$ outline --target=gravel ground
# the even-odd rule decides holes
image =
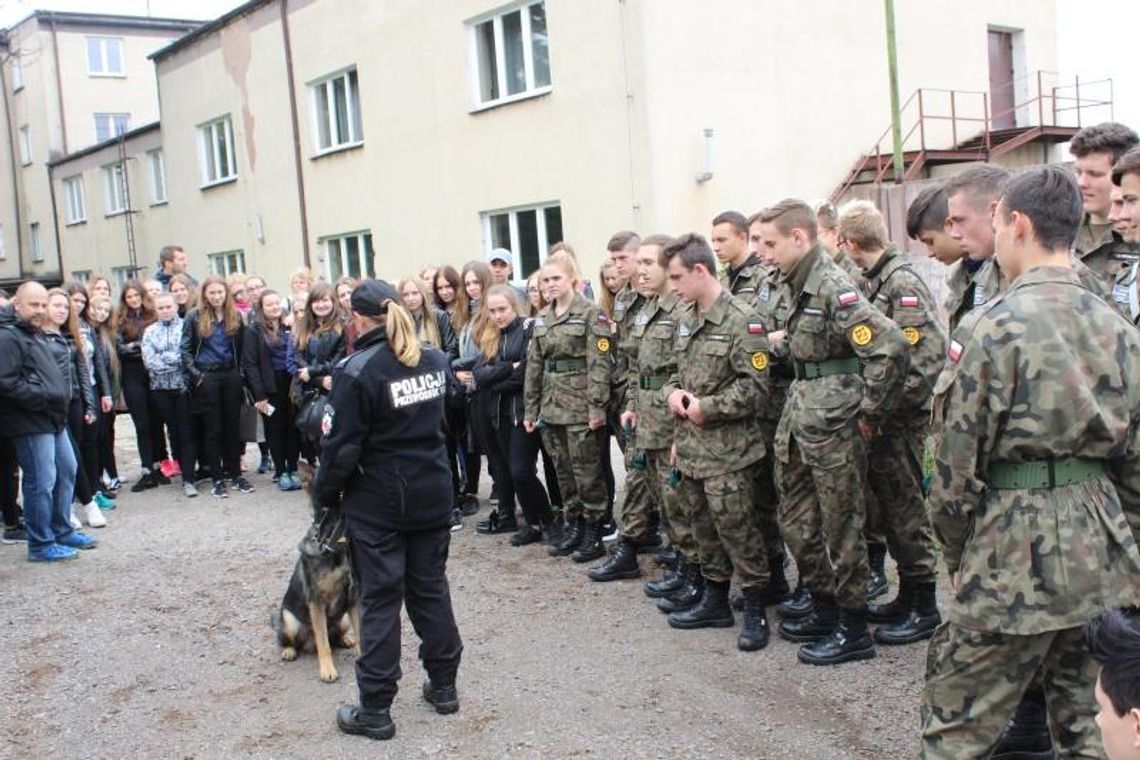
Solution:
[[[461,711],[439,717],[421,700],[416,638],[405,619],[402,691],[392,708],[398,735],[384,744],[339,734],[333,720],[335,706],[357,699],[350,651],[335,653],[341,679],[332,685],[320,682],[314,654],[282,663],[268,620],[283,594],[307,520],[307,505],[301,493],[281,494],[266,476],[252,476],[257,492],[219,502],[206,495],[186,500],[177,484],[135,495],[125,489],[97,548],[72,562],[49,566],[28,564],[23,546],[0,546],[0,642],[9,666],[0,671],[0,690],[6,695],[0,757],[347,757],[362,756],[563,757],[567,756],[804,758],[909,757],[915,753],[925,645],[880,650],[877,659],[829,669],[798,665],[795,646],[776,637],[761,653],[740,653],[732,630],[674,631],[641,591],[640,582],[590,583],[583,566],[547,556],[541,547],[511,548],[505,538],[476,535],[473,517],[453,539],[450,567],[453,598],[465,649],[460,675]],[[132,441],[129,421],[120,420],[119,442]]]

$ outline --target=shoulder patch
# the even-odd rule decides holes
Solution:
[[[979,285],[975,284],[973,296],[973,306],[976,307],[986,304],[988,299],[984,290]]]
[[[818,308],[812,307],[804,307],[802,311],[806,315],[819,316],[823,316],[824,314],[823,310]]]
[[[854,304],[858,302],[859,297],[856,291],[850,290],[852,291],[845,291],[838,294],[837,300],[840,307],[846,307]]]
[[[760,320],[753,319],[748,320],[748,333],[753,335],[765,333],[765,329],[763,324]]]
[[[687,323],[682,322],[678,328],[678,336],[684,338],[689,337],[691,333]]]
[[[898,299],[898,306],[904,308],[918,308],[920,304],[918,296],[910,295],[902,296]]]
[[[333,428],[335,417],[335,410],[332,405],[326,403],[324,411],[321,420],[321,432],[323,437],[328,436]]]
[[[902,327],[902,334],[911,346],[917,345],[920,341],[922,336],[918,328],[911,326]]]
[[[948,352],[948,357],[952,362],[957,363],[961,356],[963,349],[963,345],[954,340],[951,340]]]
[[[601,323],[605,323],[609,322],[609,318],[603,311],[599,311],[598,315],[598,319],[597,321]],[[622,308],[624,309],[624,305]]]
[[[769,282],[763,282],[757,292],[757,299],[764,302],[769,302],[771,295],[771,290]]]
[[[767,369],[769,365],[769,358],[767,353],[762,351],[752,353],[751,360],[751,364],[754,369],[758,371],[763,371]]]
[[[533,327],[541,327],[545,325],[545,321],[543,316],[536,316],[533,321]]]
[[[874,338],[874,331],[867,323],[859,323],[852,328],[851,333],[851,340],[857,346],[864,347],[870,344]]]

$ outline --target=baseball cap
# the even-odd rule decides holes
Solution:
[[[513,256],[510,250],[503,248],[495,248],[486,256],[486,263],[491,263],[498,260],[508,264],[509,265],[513,264]]]
[[[399,294],[395,287],[387,281],[372,279],[364,279],[352,292],[350,298],[350,304],[353,311],[359,314],[367,316],[379,316],[385,312],[384,302],[391,300],[399,303]]]

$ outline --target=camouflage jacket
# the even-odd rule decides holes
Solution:
[[[831,260],[835,264],[848,275],[854,284],[859,288],[864,287],[864,276],[861,269],[845,251],[839,249]]]
[[[1094,229],[1090,216],[1086,214],[1078,230],[1077,238],[1074,243],[1074,252],[1077,258],[1096,274],[1105,284],[1110,286],[1116,281],[1122,270],[1127,269],[1136,262],[1140,253],[1137,246],[1126,243],[1110,224],[1098,225],[1099,229]]]
[[[1140,602],[1140,559],[1126,513],[1136,516],[1140,481],[1140,336],[1118,313],[1085,288],[1071,269],[1043,266],[1025,273],[971,323],[967,341],[952,340],[948,354],[954,380],[935,402],[935,423],[942,425],[930,502],[932,524],[943,547],[947,568],[959,581],[948,619],[967,629],[1029,635],[1079,626],[1102,608]],[[1072,457],[1107,461],[1110,475],[1055,488],[999,489],[989,487],[993,465],[1061,460]]]
[[[974,307],[986,305],[1004,292],[1009,284],[996,258],[990,257],[975,276]],[[1072,256],[1072,271],[1086,288],[1119,310],[1121,310],[1114,299],[1111,286],[1102,279],[1078,258]]]
[[[963,258],[951,266],[945,281],[946,292],[944,306],[949,322],[949,330],[951,334],[956,330],[962,319],[974,306],[973,302],[974,294],[973,290],[974,282],[973,274],[968,269],[966,265],[967,259]]]
[[[872,305],[882,312],[899,326],[910,347],[910,364],[902,396],[897,407],[900,412],[928,416],[935,384],[945,363],[946,334],[937,318],[933,297],[925,283],[909,264],[907,256],[891,246],[872,268],[866,271],[865,295]],[[898,420],[903,424],[909,420]]]
[[[560,316],[555,314],[554,304],[542,310],[534,320],[532,338],[528,348],[524,394],[526,420],[562,425],[587,424],[591,412],[604,415],[610,392],[612,333],[609,320],[597,305],[576,292],[567,311]],[[578,369],[573,364],[585,364]],[[564,362],[560,368],[555,362]]]
[[[756,413],[766,392],[767,372],[770,356],[762,322],[753,311],[724,290],[707,313],[699,314],[693,304],[679,312],[675,346],[677,366],[661,392],[663,400],[680,388],[698,397],[705,419],[700,427],[687,419],[675,418],[674,438],[677,449],[677,467],[688,477],[701,479],[738,471],[764,458],[765,450]]]
[[[768,402],[762,405],[760,414],[762,419],[769,423],[774,424],[778,422],[786,402],[787,392],[794,377],[794,373],[791,360],[787,350],[787,341],[783,340],[776,344],[769,344],[772,360],[769,368],[770,392]],[[787,299],[787,292],[779,287],[779,269],[772,268],[765,279],[759,283],[754,304],[755,310],[763,322],[767,333],[786,330],[790,306]]]
[[[759,286],[769,273],[769,267],[763,264],[755,254],[749,256],[739,270],[734,271],[730,268],[726,268],[720,275],[721,285],[732,294],[748,303],[752,302]]]
[[[669,294],[646,300],[633,322],[631,335],[638,348],[636,361],[630,363],[626,410],[637,413],[636,439],[638,447],[649,451],[667,449],[673,444],[674,416],[668,409],[661,391],[663,384],[677,371],[677,352],[675,346],[678,327],[678,318],[686,313],[686,307],[675,295]]]
[[[861,414],[871,425],[880,425],[897,402],[904,385],[909,361],[908,345],[899,328],[864,298],[847,275],[833,263],[817,245],[781,281],[782,296],[790,305],[786,341],[791,358],[797,366],[834,360],[858,360],[862,369],[808,379],[797,379],[791,385],[777,441],[777,456],[787,457],[790,433],[801,447],[817,445],[824,449]]]
[[[1119,270],[1112,288],[1112,298],[1118,309],[1123,314],[1135,324],[1140,322],[1140,283],[1138,283],[1138,270],[1140,270],[1140,262]]]
[[[611,409],[619,412],[624,408],[627,390],[627,381],[630,365],[636,363],[637,345],[632,339],[632,326],[638,314],[644,306],[646,298],[627,284],[615,295],[612,325],[614,344],[611,356],[613,367],[611,378]]]

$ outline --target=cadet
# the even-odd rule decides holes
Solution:
[[[936,602],[937,571],[931,529],[924,499],[922,465],[929,428],[933,387],[945,362],[946,335],[937,318],[934,299],[924,282],[909,264],[907,256],[888,243],[886,226],[879,210],[868,201],[853,201],[840,209],[839,236],[851,258],[862,267],[866,280],[864,294],[870,303],[899,326],[910,347],[910,366],[903,391],[894,412],[880,425],[868,447],[868,480],[878,508],[868,507],[867,521],[884,534],[899,568],[899,592],[891,603],[869,606],[868,617],[873,622],[886,624],[875,630],[874,641],[883,644],[907,644],[929,638],[941,621]]]
[[[810,207],[800,200],[784,200],[760,214],[761,239],[781,272],[781,289],[790,306],[785,342],[796,374],[776,435],[776,479],[780,494],[781,528],[814,601],[812,612],[803,619],[781,621],[780,632],[787,640],[809,642],[799,649],[799,660],[813,664],[832,664],[875,656],[875,650],[867,628],[867,554],[864,544],[866,465],[864,445],[902,393],[908,361],[907,344],[898,328],[861,296],[848,276],[832,263],[816,240],[816,219]]]
[[[945,189],[939,183],[926,187],[918,193],[908,208],[906,222],[907,233],[910,238],[922,243],[926,248],[928,256],[943,265],[952,268],[947,278],[947,287],[957,276],[957,272],[966,272],[966,280],[969,274],[961,265],[964,255],[961,243],[949,235],[945,228],[948,214],[947,201]]]
[[[1081,641],[1081,625],[1103,608],[1135,604],[1140,598],[1134,579],[1140,571],[1140,554],[1110,475],[1124,479],[1134,494],[1138,457],[1133,445],[1140,402],[1140,337],[1130,324],[1084,286],[1072,270],[1071,248],[1081,217],[1081,194],[1069,173],[1057,166],[1029,170],[1008,183],[994,216],[997,257],[1012,282],[1006,293],[986,306],[949,348],[954,383],[936,399],[936,420],[941,412],[942,432],[930,502],[933,526],[942,546],[954,596],[948,610],[948,621],[931,639],[922,711],[924,757],[987,757],[1030,682],[1042,682],[1054,740],[1064,755],[1100,756],[1091,701],[1097,666]]]
[[[965,255],[961,266],[969,273],[969,277],[951,277],[948,283],[946,309],[949,316],[951,337],[968,312],[996,297],[1002,289],[1000,270],[985,265],[993,258],[993,241],[992,214],[999,195],[1010,175],[1005,169],[991,165],[977,165],[948,179],[944,186],[947,199],[946,232],[960,244]]]
[[[1108,284],[1113,284],[1121,270],[1128,268],[1137,260],[1137,247],[1125,242],[1113,228],[1108,216],[1110,210],[1113,166],[1127,152],[1140,144],[1140,138],[1134,131],[1123,124],[1108,122],[1084,128],[1071,140],[1069,150],[1074,159],[1074,172],[1082,194],[1083,216],[1074,246],[1077,257]]]
[[[1125,154],[1114,166],[1112,176],[1114,187],[1114,196],[1119,195],[1119,207],[1114,206],[1112,213],[1117,217],[1113,226],[1124,242],[1135,245],[1140,244],[1140,147]],[[1135,262],[1129,266],[1120,270],[1113,288],[1113,298],[1134,323],[1140,320],[1140,297],[1137,274],[1140,264]]]
[[[562,540],[552,543],[548,552],[555,557],[570,554],[576,562],[587,562],[604,554],[601,533],[608,499],[600,460],[610,388],[610,355],[612,337],[609,320],[597,306],[576,291],[577,272],[570,259],[560,258],[547,262],[541,270],[540,281],[550,305],[535,318],[527,359],[524,393],[525,411],[524,427],[530,432],[538,428],[554,463],[564,503],[567,524]]]
[[[675,416],[674,462],[681,475],[676,495],[692,522],[705,586],[699,602],[690,609],[669,614],[669,624],[674,628],[731,627],[735,619],[728,601],[729,586],[734,572],[739,578],[745,601],[744,620],[737,647],[749,652],[767,645],[769,634],[763,595],[770,578],[758,516],[753,507],[753,467],[765,454],[756,414],[763,397],[769,356],[763,325],[752,310],[726,292],[717,278],[714,256],[703,236],[687,233],[663,247],[669,280],[676,294],[689,305],[677,327],[677,367],[660,393]]]

